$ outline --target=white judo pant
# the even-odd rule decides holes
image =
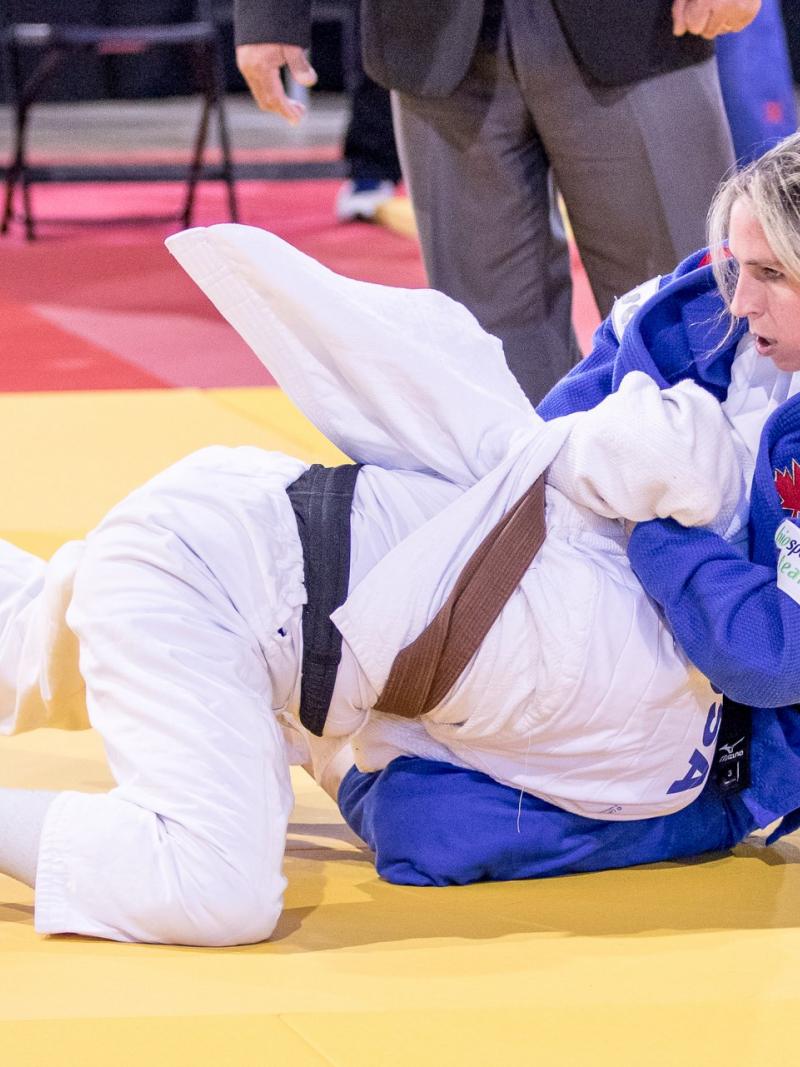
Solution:
[[[118,940],[211,945],[258,942],[270,936],[282,908],[284,838],[292,803],[288,761],[276,714],[288,703],[298,684],[299,617],[305,598],[302,557],[294,516],[284,488],[306,468],[300,461],[250,448],[209,448],[162,473],[114,508],[83,545],[67,545],[48,565],[8,545],[0,555],[0,729],[7,733],[42,725],[80,727],[84,680],[88,719],[102,737],[116,787],[107,795],[61,792],[49,807],[43,831],[36,881],[35,929],[44,933],[69,932]]]

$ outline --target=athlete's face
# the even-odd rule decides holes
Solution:
[[[749,328],[754,337],[759,354],[771,359],[779,369],[792,372],[800,369],[800,284],[790,278],[768,244],[763,230],[746,198],[741,196],[733,205],[729,229],[729,248],[739,267],[738,280],[730,311],[736,316],[748,319]]]

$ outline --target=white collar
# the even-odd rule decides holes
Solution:
[[[726,399],[722,405],[723,411],[754,463],[764,425],[770,415],[789,398],[800,392],[800,372],[789,372],[778,369],[772,360],[759,356],[752,334],[747,333],[738,344],[731,370],[731,379]]]

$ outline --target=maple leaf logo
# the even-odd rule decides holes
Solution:
[[[775,469],[774,474],[775,485],[780,497],[782,508],[791,512],[791,518],[800,518],[800,480],[797,476],[800,472],[800,466],[795,459],[792,459],[791,472],[788,467],[781,470]]]

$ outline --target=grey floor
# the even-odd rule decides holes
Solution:
[[[30,152],[39,159],[79,162],[82,157],[102,155],[124,158],[125,153],[145,154],[176,150],[188,150],[199,115],[198,98],[181,97],[139,101],[116,101],[40,104],[32,112],[29,137]],[[295,128],[278,117],[260,112],[249,96],[240,93],[227,99],[227,110],[233,148],[246,159],[262,153],[268,157],[273,151],[290,157],[295,149],[300,157],[311,149],[329,149],[332,156],[341,143],[348,118],[348,98],[338,94],[313,93],[311,97],[306,118]],[[0,106],[0,168],[6,163],[12,144],[13,117],[10,107]]]

